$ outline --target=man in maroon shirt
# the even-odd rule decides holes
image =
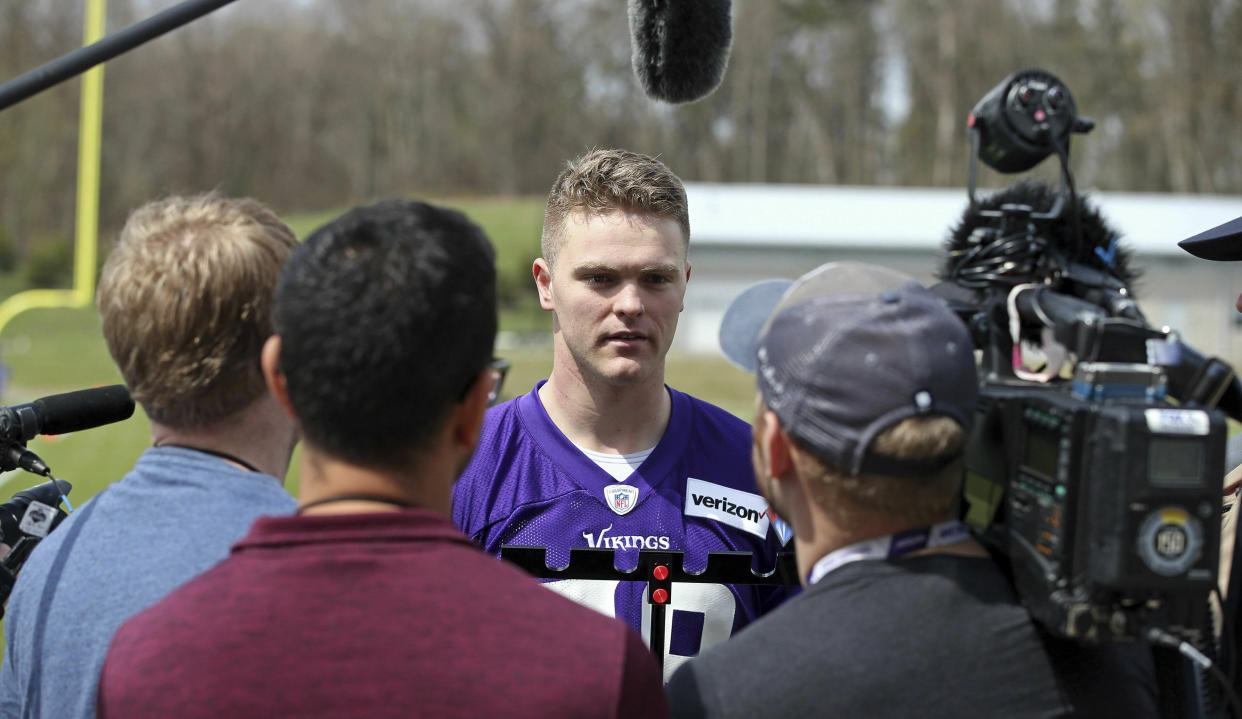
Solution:
[[[659,670],[637,635],[620,623],[557,596],[521,573],[480,552],[448,519],[452,483],[473,453],[483,414],[501,379],[491,360],[496,324],[494,253],[484,234],[462,215],[419,203],[390,201],[349,212],[312,235],[284,269],[277,292],[274,335],[263,351],[263,369],[274,394],[296,419],[303,436],[299,516],[260,519],[225,561],[126,623],[114,639],[101,679],[98,702],[100,718],[328,716],[407,717],[663,717],[666,713]]]

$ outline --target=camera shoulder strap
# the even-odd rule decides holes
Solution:
[[[100,492],[78,512],[82,513],[69,529],[49,568],[40,597],[34,621],[30,655],[32,662],[28,685],[27,699],[23,713],[23,719],[39,716],[39,709],[41,701],[41,668],[44,664],[43,647],[47,615],[67,559],[68,552],[75,542],[82,528],[86,523],[105,490]]]

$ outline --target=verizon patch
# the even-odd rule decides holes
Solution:
[[[684,515],[702,517],[738,528],[762,538],[766,537],[771,522],[766,501],[762,496],[688,477],[687,482]]]

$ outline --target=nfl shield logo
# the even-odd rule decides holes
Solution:
[[[605,502],[617,515],[624,515],[634,508],[637,502],[639,491],[636,487],[620,484],[608,485],[604,490]]]

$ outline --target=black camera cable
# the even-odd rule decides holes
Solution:
[[[1071,231],[1073,235],[1074,249],[1073,257],[1081,257],[1083,240],[1079,214],[1079,204],[1075,185],[1069,166],[1069,155],[1068,140],[1063,144],[1058,138],[1052,137],[1052,143],[1061,165],[1062,177],[1069,196],[1069,206],[1068,210],[1070,214]]]
[[[1144,638],[1153,644],[1176,650],[1183,656],[1206,671],[1223,685],[1229,705],[1231,715],[1237,719],[1242,719],[1242,703],[1227,676],[1216,665],[1213,661],[1188,642],[1182,640],[1162,629],[1155,627],[1150,627],[1144,633]]]
[[[1217,643],[1219,659],[1218,663],[1231,686],[1235,685],[1237,672],[1236,661],[1236,648],[1232,640],[1234,628],[1233,616],[1227,609],[1224,597],[1219,587],[1213,587],[1212,594],[1220,611],[1220,620],[1219,627],[1215,627],[1216,621],[1213,615],[1213,629],[1219,629]]]

